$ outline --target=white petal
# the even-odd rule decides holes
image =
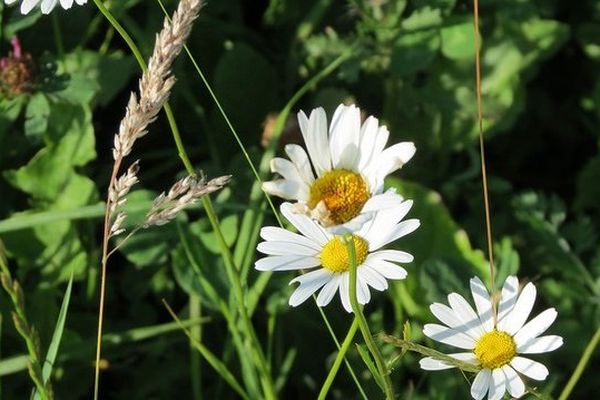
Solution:
[[[517,352],[521,354],[533,354],[549,352],[554,350],[562,346],[563,342],[563,338],[559,336],[555,335],[548,335],[544,336],[535,338],[528,341],[522,345],[517,345]]]
[[[393,230],[389,233],[388,237],[384,241],[384,245],[393,242],[402,237],[411,233],[417,229],[420,225],[420,221],[417,219],[410,219],[405,221],[404,221],[395,226]]]
[[[461,348],[470,350],[474,348],[475,342],[472,337],[469,336],[462,332],[436,324],[426,324],[423,329],[424,334],[434,340],[450,345]]]
[[[487,369],[483,369],[479,372],[478,372],[472,384],[471,389],[471,396],[476,400],[481,400],[485,395],[488,391],[491,381],[491,370]]]
[[[514,337],[515,343],[519,346],[526,344],[532,339],[535,338],[546,331],[551,324],[553,323],[557,316],[557,312],[553,307],[544,311],[530,321],[525,325],[522,328]]]
[[[501,298],[498,309],[498,315],[497,320],[500,321],[505,317],[507,313],[511,311],[515,304],[518,296],[518,292],[519,284],[518,279],[514,276],[508,276],[503,286],[501,294]]]
[[[271,160],[270,164],[271,172],[280,174],[284,179],[294,181],[302,184],[306,184],[306,183],[301,176],[295,164],[288,160],[280,157],[276,157]]]
[[[470,287],[480,321],[485,331],[488,332],[492,330],[494,326],[494,321],[491,302],[489,294],[483,282],[477,277],[470,279]]]
[[[328,305],[337,291],[339,287],[340,283],[340,274],[334,274],[329,282],[327,282],[320,292],[317,298],[317,305],[321,307]]]
[[[328,242],[332,237],[327,232],[308,216],[294,213],[293,205],[289,203],[283,203],[280,207],[280,209],[285,218],[297,228],[300,233],[318,243],[322,246]]]
[[[349,221],[341,225],[337,225],[327,228],[328,232],[337,235],[342,235],[348,233],[358,234],[358,232],[362,230],[363,226],[371,220],[373,219],[373,213],[362,213],[361,213]]]
[[[501,368],[505,376],[506,387],[510,395],[515,398],[520,398],[525,392],[525,386],[522,380],[514,370],[514,369],[507,365],[506,365]]]
[[[489,386],[488,396],[488,400],[498,400],[502,399],[506,391],[505,376],[501,369],[496,369],[492,371],[492,377],[491,382]]]
[[[404,213],[403,215],[399,212],[401,210],[396,211],[400,216],[399,221],[407,214],[410,209],[412,205],[412,201],[403,202],[403,197],[395,192],[394,190],[389,190],[383,193],[374,195],[367,200],[362,209],[361,212],[365,212],[378,211],[397,207],[401,204],[403,204],[403,208],[401,209]]]
[[[439,303],[434,303],[430,305],[430,309],[432,313],[437,319],[445,324],[451,328],[455,328],[466,333],[468,331],[459,327],[463,324],[461,320],[451,308],[443,304]]]
[[[387,281],[384,277],[371,267],[366,265],[363,265],[357,270],[359,278],[363,280],[369,285],[375,289],[379,291],[383,291],[387,289],[388,285]]]
[[[538,362],[526,358],[520,357],[515,357],[509,364],[516,370],[532,379],[540,381],[545,380],[549,372],[547,368],[542,364]]]
[[[63,9],[67,9],[71,8],[72,4],[73,4],[73,0],[60,0],[60,3]]]
[[[356,292],[358,303],[364,305],[368,303],[370,301],[371,297],[370,293],[369,288],[366,282],[362,280],[357,275],[357,285]]]
[[[324,285],[331,280],[333,273],[325,269],[319,269],[299,276],[291,281],[290,284],[296,283],[300,283],[300,286],[294,291],[289,300],[289,304],[294,307],[304,302],[309,297]]]
[[[411,200],[400,202],[401,196],[397,195],[393,192],[387,191],[384,195],[395,199],[397,205],[393,207],[378,211],[370,221],[364,224],[362,228],[356,234],[366,239],[369,243],[370,252],[376,250],[388,243],[392,242],[391,237],[394,233],[394,229],[397,229],[401,220],[408,212],[413,204]]]
[[[409,253],[397,250],[380,250],[370,254],[371,260],[382,260],[396,262],[405,263],[409,263],[413,261],[414,257]]]
[[[288,200],[293,200],[308,201],[308,195],[306,189],[306,185],[298,181],[293,181],[281,179],[263,182],[262,187],[265,192],[271,195],[279,197]]]
[[[352,309],[349,298],[349,273],[344,273],[340,275],[339,281],[340,279],[339,292],[341,301],[344,308],[348,313],[352,313]]]
[[[460,295],[456,293],[450,293],[448,297],[449,304],[455,313],[456,316],[462,321],[461,330],[468,333],[472,338],[480,338],[485,332],[477,315],[467,301]]]
[[[81,5],[86,4],[87,0],[75,0],[75,2],[79,5]]]
[[[297,243],[292,242],[276,241],[267,241],[258,243],[257,250],[265,254],[272,255],[294,255],[313,256],[318,257],[320,253],[314,249]]]
[[[369,255],[362,265],[367,265],[372,268],[386,278],[396,280],[405,279],[408,273],[404,268],[392,263],[386,261],[380,260],[371,260],[371,255]]]
[[[499,320],[497,326],[499,330],[504,331],[512,335],[519,331],[523,326],[529,315],[534,304],[536,295],[536,288],[532,283],[528,283],[521,292],[513,308],[503,319]]]
[[[28,14],[34,7],[38,5],[39,1],[40,0],[24,0],[21,4],[20,10],[22,14]]]
[[[442,322],[446,324],[447,326],[456,330],[464,333],[471,337],[474,341],[478,340],[480,336],[469,327],[456,313],[453,309],[443,304],[439,303],[433,303],[430,307],[431,312]]]
[[[448,369],[455,368],[453,365],[447,364],[442,361],[435,359],[431,357],[425,357],[427,358],[423,358],[419,361],[420,367],[424,370],[433,370],[431,371],[439,370],[443,370]]]
[[[255,268],[260,271],[280,271],[304,269],[316,267],[321,265],[320,258],[294,255],[283,255],[279,256],[270,256],[260,259],[255,262]]]
[[[415,155],[416,148],[413,142],[400,142],[384,150],[378,158],[378,170],[377,172],[379,179],[383,179],[384,177],[400,168],[410,160]]]
[[[303,181],[309,184],[313,183],[314,177],[311,167],[309,158],[305,151],[301,146],[294,144],[289,144],[285,146],[285,150],[290,159],[296,167],[300,176],[302,177]]]
[[[17,1],[18,0],[4,0],[5,4],[10,5]]]
[[[298,121],[308,153],[316,172],[317,176],[321,176],[325,172],[331,170],[331,162],[329,154],[329,144],[327,138],[327,122],[325,112],[323,108],[313,109],[308,119],[302,110],[298,114]]]
[[[316,242],[306,237],[279,227],[263,227],[260,232],[260,236],[264,239],[268,241],[280,241],[293,242],[304,246],[309,247],[319,252],[322,250],[322,246]]]
[[[372,162],[372,156],[373,158],[379,127],[379,123],[378,119],[370,115],[364,122],[361,128],[360,137],[360,157],[358,166],[358,170],[362,172],[364,168]]]
[[[335,169],[345,169],[357,171],[359,151],[360,117],[360,110],[353,105],[348,106],[342,105],[338,106],[331,121],[329,143],[329,149],[331,153],[332,167]]]

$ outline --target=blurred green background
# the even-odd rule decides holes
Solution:
[[[187,43],[254,162],[258,162],[270,137],[274,118],[296,91],[341,55],[349,55],[339,67],[319,81],[295,104],[279,144],[300,141],[295,112],[323,106],[330,115],[340,102],[356,102],[367,115],[375,115],[390,128],[392,142],[411,140],[418,146],[415,158],[386,183],[416,202],[409,216],[421,219],[421,229],[395,245],[414,254],[407,281],[393,283],[385,294],[376,294],[366,309],[372,331],[399,334],[405,321],[410,319],[415,340],[430,344],[419,331],[422,324],[434,321],[427,306],[454,291],[468,296],[468,279],[476,274],[489,283],[476,114],[472,2],[455,0],[310,0],[217,0],[206,3]],[[538,386],[541,393],[554,397],[560,393],[591,336],[600,324],[600,154],[600,1],[480,0],[484,128],[498,285],[509,273],[537,283],[538,295],[534,313],[554,306],[560,315],[549,331],[566,339],[562,349],[536,358],[550,367],[550,377]],[[15,34],[28,57],[17,67],[28,71],[19,89],[4,68],[0,80],[0,234],[14,276],[23,286],[29,319],[39,331],[44,349],[49,343],[69,276],[75,274],[71,303],[53,380],[57,399],[90,398],[93,379],[102,207],[112,163],[110,148],[130,92],[136,89],[140,70],[127,47],[89,0],[87,6],[21,17],[16,7],[1,6],[0,56],[7,57]],[[201,340],[239,374],[226,324],[202,281],[226,298],[230,294],[220,254],[205,214],[197,207],[172,224],[140,233],[110,261],[105,328],[113,339],[105,346],[102,391],[104,399],[236,398],[236,394],[191,350],[185,336],[174,327],[160,300],[164,298],[182,315],[208,317],[201,330]],[[250,206],[265,210],[264,200],[250,204],[249,191],[254,179],[240,149],[187,56],[182,53],[173,69],[178,81],[170,100],[193,166],[211,176],[233,173],[233,182],[213,198],[229,245],[234,246],[239,236],[244,210]],[[314,399],[335,355],[335,347],[312,300],[293,310],[288,305],[290,272],[273,275],[252,317],[262,341],[269,345],[275,377],[282,371],[281,399]],[[129,158],[141,160],[140,184],[129,200],[131,215],[143,213],[152,198],[184,172],[163,113]],[[427,373],[419,370],[417,357],[409,353],[397,363],[391,377],[403,399],[463,399],[469,397],[469,385],[458,371]],[[24,366],[26,350],[10,319],[11,305],[3,292],[0,296],[0,380],[3,399],[23,399],[32,386]],[[147,58],[164,15],[155,1],[124,0],[107,2]],[[600,363],[597,351],[571,398],[592,399],[600,389],[597,373]],[[360,398],[344,367],[335,381],[331,399]],[[379,391],[354,348],[349,357],[370,398],[379,398]],[[340,337],[352,322],[336,299],[324,310]],[[399,352],[384,345],[384,353],[389,360]],[[264,211],[264,224],[275,224],[272,213]],[[250,286],[260,275],[251,269],[247,279]],[[165,1],[171,11],[177,2]]]

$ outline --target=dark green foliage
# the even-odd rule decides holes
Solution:
[[[366,311],[372,331],[401,335],[405,320],[411,321],[413,339],[427,343],[419,328],[434,320],[427,306],[432,302],[445,302],[450,291],[468,295],[468,279],[476,275],[489,284],[475,97],[474,41],[471,2],[450,0],[367,1],[209,0],[189,39],[189,46],[254,161],[262,155],[261,139],[269,113],[279,112],[298,89],[340,55],[350,50],[353,56],[308,92],[293,109],[283,141],[299,142],[294,112],[323,105],[329,114],[340,101],[351,101],[389,126],[390,142],[415,141],[418,151],[413,159],[385,183],[415,203],[408,217],[421,219],[421,228],[393,245],[414,255],[407,280],[391,284],[386,294],[374,292]],[[490,187],[497,286],[512,273],[539,286],[535,311],[554,306],[560,314],[550,333],[564,335],[565,346],[542,359],[552,374],[539,391],[556,397],[564,387],[586,343],[600,324],[600,7],[597,2],[481,0],[483,112]],[[18,33],[23,51],[31,54],[35,66],[31,92],[0,98],[0,233],[14,277],[23,285],[30,322],[39,330],[43,350],[50,344],[67,281],[73,273],[73,291],[52,380],[57,399],[89,398],[91,392],[102,215],[89,209],[104,200],[112,162],[111,144],[140,71],[128,50],[91,2],[66,12],[59,7],[49,16],[21,16],[16,8],[0,5],[2,29],[1,56],[9,54],[11,36]],[[215,235],[204,212],[197,206],[170,224],[140,232],[112,258],[109,267],[105,330],[115,341],[106,346],[102,399],[192,398],[192,379],[199,379],[205,399],[235,399],[238,395],[202,360],[200,376],[190,377],[191,350],[182,332],[154,329],[172,321],[160,301],[164,298],[186,319],[196,298],[209,321],[202,325],[202,342],[222,360],[250,394],[253,379],[240,363],[221,308],[235,302]],[[185,146],[196,168],[212,175],[233,174],[232,184],[214,199],[227,245],[236,246],[253,179],[237,144],[186,56],[182,54],[173,68],[178,81],[170,98]],[[311,299],[296,310],[287,305],[293,273],[273,275],[252,311],[259,338],[269,350],[275,378],[283,369],[281,399],[315,399],[332,361],[335,347]],[[133,219],[142,219],[153,198],[184,172],[163,114],[126,160],[141,159],[140,183],[127,203]],[[395,367],[392,378],[402,399],[467,399],[469,385],[459,372],[422,373],[416,355],[406,354]],[[115,16],[129,32],[147,58],[164,17],[157,2],[113,1]],[[10,304],[2,291],[0,306],[2,316],[0,376],[10,369],[7,358],[27,353],[10,320]],[[32,388],[23,364],[18,373],[2,376],[2,393],[7,399],[20,398]],[[600,390],[596,376],[600,361],[597,351],[571,398],[592,398]],[[331,391],[331,399],[359,399],[357,388],[343,365]],[[380,394],[355,348],[348,357],[371,399]],[[340,339],[351,321],[336,298],[325,310]],[[40,214],[57,217],[50,222],[16,225],[16,220]],[[385,345],[382,350],[388,361],[398,355],[395,347]],[[247,291],[261,276],[250,268]],[[264,206],[265,224],[276,224]],[[62,37],[63,54],[53,37]],[[176,1],[166,1],[169,11]]]

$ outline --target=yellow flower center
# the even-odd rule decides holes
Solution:
[[[474,351],[475,355],[483,367],[493,370],[502,366],[510,362],[516,354],[516,345],[511,335],[505,332],[494,330],[482,336],[477,342]]]
[[[347,170],[342,169],[340,170],[332,170],[315,180],[310,189],[310,197],[308,205],[312,210],[322,201],[329,212],[329,217],[334,224],[342,224],[357,216],[368,199],[370,195],[368,185],[360,174]]]
[[[322,266],[332,272],[338,273],[348,271],[350,262],[346,245],[343,241],[342,237],[333,237],[323,248],[320,255],[320,259]],[[362,264],[366,258],[369,250],[367,241],[359,236],[352,235],[356,256],[356,265],[358,266]]]

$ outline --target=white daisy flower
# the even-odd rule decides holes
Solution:
[[[271,162],[271,170],[281,175],[282,179],[266,182],[262,186],[267,193],[287,199],[297,201],[296,209],[319,220],[324,227],[342,226],[340,231],[358,229],[375,211],[395,206],[401,199],[393,192],[383,192],[384,178],[401,167],[411,159],[415,152],[415,145],[411,142],[403,142],[384,149],[390,133],[385,126],[380,126],[377,118],[370,116],[361,124],[360,109],[353,105],[348,106],[341,104],[335,111],[328,132],[326,115],[323,108],[315,108],[308,118],[302,110],[298,114],[299,124],[308,153],[299,145],[289,144],[284,148],[290,160],[275,157]]]
[[[290,297],[289,304],[295,307],[302,303],[314,293],[321,289],[317,299],[317,306],[328,305],[338,290],[342,303],[347,312],[352,312],[349,297],[349,260],[346,246],[340,236],[335,236],[306,215],[295,213],[292,204],[284,202],[281,206],[282,215],[301,233],[294,233],[278,227],[262,227],[260,234],[265,241],[258,244],[257,249],[268,256],[255,262],[255,269],[262,271],[285,271],[318,268],[293,279],[290,283],[301,284]],[[352,235],[356,251],[357,273],[357,298],[359,303],[365,305],[371,298],[369,286],[381,292],[389,287],[386,279],[404,279],[407,275],[407,270],[393,263],[408,263],[413,261],[413,256],[406,252],[395,250],[379,250],[385,245],[414,231],[421,224],[416,218],[400,222],[406,216],[412,205],[411,200],[401,202],[394,207],[379,212]]]
[[[545,380],[549,372],[543,364],[521,356],[521,354],[533,354],[549,352],[559,348],[563,343],[562,337],[554,335],[541,336],[554,321],[558,312],[553,308],[547,309],[525,324],[535,303],[536,289],[532,283],[528,283],[519,294],[519,282],[515,276],[509,276],[504,283],[496,315],[494,313],[489,293],[480,279],[476,277],[469,282],[477,313],[463,297],[455,293],[448,295],[449,307],[439,303],[432,304],[430,308],[432,313],[447,326],[436,324],[426,324],[422,332],[434,340],[469,351],[449,355],[459,360],[481,367],[471,386],[471,395],[474,399],[479,400],[487,394],[489,400],[500,400],[507,390],[512,397],[519,398],[525,393],[525,386],[520,374],[537,381]],[[454,366],[427,356],[420,361],[421,368],[428,370],[439,370],[451,368]]]
[[[39,5],[42,13],[45,14],[49,14],[55,7],[59,2],[63,9],[70,9],[74,1],[76,4],[81,5],[85,4],[88,0],[22,0],[4,0],[4,3],[9,5],[14,3],[20,1],[20,10],[22,14],[27,14],[33,9]]]

